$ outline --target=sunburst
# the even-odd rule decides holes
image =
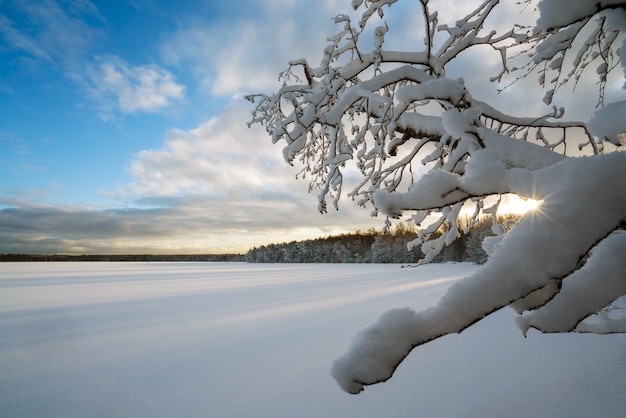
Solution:
[[[522,215],[528,212],[536,209],[540,206],[542,202],[538,200],[522,198],[514,194],[510,194],[503,197],[502,206],[503,212]]]

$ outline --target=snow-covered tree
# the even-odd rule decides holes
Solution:
[[[360,19],[341,13],[335,19],[341,30],[331,37],[318,67],[303,59],[292,61],[281,75],[284,84],[276,94],[250,96],[256,105],[251,123],[264,124],[274,143],[283,142],[286,162],[302,164],[302,174],[319,193],[319,211],[326,212],[328,200],[337,208],[346,172],[359,171],[361,179],[347,195],[360,205],[373,207],[373,213],[397,218],[408,212],[422,232],[413,245],[421,245],[426,263],[460,236],[459,215],[471,206],[475,222],[484,214],[496,218],[501,195],[510,193],[542,202],[537,210],[527,213],[510,231],[494,222],[496,237],[483,244],[491,256],[478,272],[452,285],[437,305],[418,313],[409,307],[389,311],[354,337],[350,349],[333,364],[332,374],[345,391],[358,394],[367,385],[389,380],[398,365],[415,347],[450,333],[457,333],[504,306],[511,306],[519,313],[517,322],[522,331],[614,333],[626,331],[626,317],[616,317],[609,307],[626,292],[626,153],[622,152],[626,122],[626,100],[608,98],[614,74],[625,66],[626,46],[624,35],[626,12],[623,0],[571,0],[513,1],[483,0],[471,13],[451,23],[433,9],[435,1],[353,0],[352,5]],[[586,95],[575,100],[597,102],[596,110],[581,121],[568,120],[562,106],[532,117],[508,113],[474,97],[463,79],[446,77],[460,56],[488,49],[498,56],[499,70],[485,76],[505,89],[512,89],[531,78],[540,77],[536,109],[551,104],[565,86],[577,87],[594,77],[598,86],[596,99]],[[384,19],[396,7],[422,14],[423,44],[412,43],[414,50],[406,52],[387,48],[393,27]],[[513,21],[505,29],[499,9],[521,7],[535,14],[535,23],[523,25]],[[434,234],[445,223],[446,234]]]

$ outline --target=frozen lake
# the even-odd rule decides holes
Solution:
[[[416,269],[390,265],[266,265],[238,263],[4,263],[0,264],[0,416],[7,417],[484,417],[622,417],[626,408],[626,336],[544,335],[531,331],[525,339],[515,326],[513,310],[504,309],[460,334],[446,337],[416,349],[389,382],[369,387],[358,396],[344,394],[328,373],[333,360],[344,352],[352,336],[388,308],[408,306],[420,309],[433,305],[450,284],[478,268],[470,264],[427,265]]]

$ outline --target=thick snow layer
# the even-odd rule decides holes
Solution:
[[[441,338],[415,350],[386,384],[371,387],[358,397],[344,394],[330,376],[329,369],[334,357],[345,349],[355,329],[363,328],[390,307],[409,306],[418,311],[433,305],[450,285],[462,277],[474,273],[478,267],[468,264],[425,265],[415,269],[389,265],[262,265],[203,263],[2,263],[0,267],[0,412],[5,417],[413,417],[590,417],[619,417],[626,408],[626,335],[542,335],[530,329],[527,339],[512,324],[516,313],[509,309],[502,310],[459,334]],[[405,315],[406,310],[397,310],[388,317]]]
[[[584,18],[595,13],[598,9],[615,6],[623,5],[623,0],[603,0],[599,1],[583,0],[542,0],[538,6],[541,16],[538,20],[537,26],[543,30],[548,30],[552,28],[572,23]]]
[[[609,104],[605,107],[596,111],[594,115],[587,125],[592,134],[598,137],[602,140],[606,140],[616,145],[621,143],[619,136],[621,134],[626,134],[626,120],[624,116],[626,115],[626,100]]]
[[[465,94],[465,89],[462,80],[453,80],[446,78],[438,78],[419,84],[414,84],[399,88],[396,94],[396,99],[402,102],[409,103],[416,101],[437,98],[448,101],[455,105],[459,105]]]
[[[613,234],[598,244],[583,267],[572,274],[563,284],[563,288],[554,298],[551,302],[525,315],[517,321],[524,333],[531,325],[546,332],[558,332],[564,329],[574,329],[581,319],[587,318],[589,312],[598,312],[615,300],[615,295],[626,295],[626,279],[623,275],[626,271],[626,233],[620,232]],[[591,293],[589,289],[595,290]]]

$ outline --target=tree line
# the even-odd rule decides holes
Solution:
[[[364,231],[301,241],[293,241],[286,243],[276,243],[253,248],[245,254],[245,261],[251,263],[415,263],[425,256],[419,245],[409,249],[408,244],[419,237],[419,230],[408,224],[400,223],[386,232],[371,229]],[[487,254],[482,247],[483,239],[494,235],[492,219],[484,218],[471,225],[467,219],[459,227],[468,231],[443,249],[433,262],[460,262],[465,261],[483,264],[487,259]],[[509,214],[507,217],[499,217],[499,224],[508,226],[518,218]],[[441,227],[434,235],[439,237],[450,228],[449,224]]]
[[[229,262],[244,261],[244,254],[163,254],[165,255],[151,254],[129,255],[128,254],[108,255],[88,254],[84,255],[42,254],[44,255],[22,254],[0,254],[0,262],[39,262],[68,261],[98,261],[105,262],[112,261],[143,262],[157,261],[166,262]]]

